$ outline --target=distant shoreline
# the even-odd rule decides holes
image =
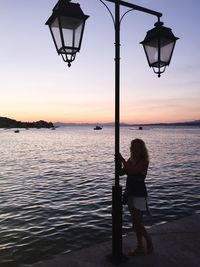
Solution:
[[[158,123],[140,124],[136,124],[120,123],[120,126],[127,127],[138,127],[142,126],[144,127],[161,126],[195,126],[200,127],[200,120],[196,121],[185,122],[169,123]],[[55,122],[54,125],[57,126],[62,127],[69,126],[93,126],[96,124],[94,123],[69,123]],[[113,126],[116,124],[112,123],[98,123],[98,125],[105,126]]]
[[[0,128],[6,128],[10,129],[15,128],[53,128],[55,127],[53,123],[51,122],[47,122],[43,120],[38,121],[34,122],[24,122],[18,121],[8,118],[4,117],[0,117]]]
[[[93,126],[97,124],[93,123],[69,123],[57,122],[53,123],[51,122],[47,122],[43,120],[41,120],[34,122],[23,122],[12,119],[5,117],[0,117],[0,128],[51,128],[55,127],[76,126]],[[122,127],[140,127],[140,126],[144,127],[148,127],[159,126],[157,127],[164,126],[195,126],[200,127],[200,120],[197,120],[193,121],[180,122],[170,123],[147,123],[141,124],[143,123],[138,124],[124,123],[120,123],[121,128]],[[111,123],[97,123],[98,125],[105,126],[115,126],[114,122],[109,122]]]

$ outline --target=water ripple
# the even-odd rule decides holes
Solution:
[[[65,253],[78,248],[109,239],[111,235],[111,188],[113,183],[114,173],[114,128],[105,127],[103,131],[97,132],[88,127],[67,127],[51,131],[46,129],[40,130],[21,130],[19,135],[15,135],[11,130],[0,130],[1,145],[0,150],[1,155],[0,162],[0,205],[1,209],[0,218],[0,246],[1,252],[0,259],[1,265],[18,266],[22,264],[30,264],[50,257],[56,254]],[[200,171],[198,167],[200,163],[200,148],[199,129],[185,128],[153,128],[148,131],[132,131],[127,128],[121,128],[121,151],[126,158],[129,156],[129,143],[131,139],[139,137],[144,139],[149,149],[151,161],[147,179],[147,184],[149,195],[149,202],[153,217],[146,217],[145,221],[148,226],[173,220],[200,211]],[[123,220],[124,220],[123,235],[131,230],[130,217],[127,207],[124,207]],[[125,186],[125,177],[121,179],[121,184]]]

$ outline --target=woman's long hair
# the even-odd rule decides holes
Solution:
[[[131,150],[131,158],[136,160],[136,162],[143,161],[149,161],[149,158],[148,151],[146,147],[145,142],[141,139],[137,139],[139,138],[132,140],[131,143],[130,152]]]

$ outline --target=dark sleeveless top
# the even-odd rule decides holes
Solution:
[[[141,175],[130,175],[132,176],[127,176],[126,183],[126,192],[128,196],[145,197],[147,196],[147,191],[145,183],[145,176]]]

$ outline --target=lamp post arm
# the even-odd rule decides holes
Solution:
[[[120,20],[120,25],[121,23],[121,22],[127,13],[128,13],[134,10],[135,9],[129,9],[131,10],[126,11],[123,15]]]
[[[162,15],[162,13],[149,9],[145,8],[141,6],[140,6],[130,3],[123,1],[119,1],[119,4],[122,6],[128,7],[135,10],[150,14],[158,17],[158,20]],[[106,0],[106,1],[114,3],[116,3],[116,0]]]
[[[106,8],[110,14],[112,18],[114,24],[115,26],[115,19],[111,11],[105,3],[101,0],[99,0]]]

